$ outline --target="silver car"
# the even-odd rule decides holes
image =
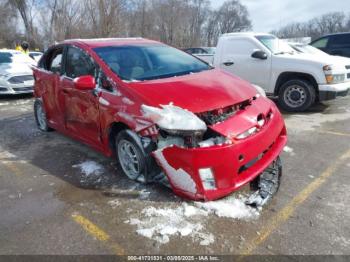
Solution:
[[[13,50],[0,50],[0,95],[33,93],[33,89],[34,83],[33,73],[31,67],[35,65],[35,61],[34,61],[28,56],[24,54],[19,51]]]

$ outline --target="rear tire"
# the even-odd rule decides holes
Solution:
[[[299,112],[304,111],[314,104],[316,99],[316,94],[315,87],[307,81],[302,79],[296,79],[294,80],[290,80],[283,84],[280,89],[278,95],[278,100],[279,104],[283,110],[290,112]]]
[[[40,131],[47,132],[53,130],[53,129],[49,127],[47,120],[46,114],[42,101],[38,99],[36,99],[34,103],[34,112],[36,123]]]

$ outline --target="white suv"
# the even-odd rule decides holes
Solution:
[[[338,96],[347,96],[350,86],[350,59],[349,63],[325,57],[312,54],[305,54],[299,53],[294,50],[285,42],[270,34],[244,33],[229,33],[221,36],[218,43],[213,63],[215,67],[219,67],[263,88],[268,95],[278,96],[279,102],[282,108],[288,111],[304,111],[317,101],[334,99]]]

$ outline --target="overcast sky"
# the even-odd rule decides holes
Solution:
[[[285,25],[291,22],[299,22],[306,21],[314,17],[328,12],[339,11],[350,12],[350,0],[276,0],[240,0],[248,9],[253,25],[253,30],[260,32],[267,32]],[[226,0],[211,0],[213,7],[218,7]]]

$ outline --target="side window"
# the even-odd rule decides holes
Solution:
[[[67,76],[74,79],[75,78],[81,76],[88,75],[95,76],[95,66],[93,60],[85,53],[81,50],[75,47],[69,47],[68,50],[67,54],[65,72],[66,76]]]
[[[224,49],[224,53],[225,53],[229,55],[251,55],[257,47],[251,42],[244,39],[236,39],[238,40],[231,41],[227,41],[227,42]]]
[[[326,48],[329,40],[329,38],[327,37],[323,38],[322,38],[313,43],[312,46],[316,47],[317,48]]]
[[[98,84],[99,88],[100,88],[107,91],[112,92],[114,91],[113,86],[111,82],[106,76],[101,69],[100,71],[99,69],[98,78]]]

